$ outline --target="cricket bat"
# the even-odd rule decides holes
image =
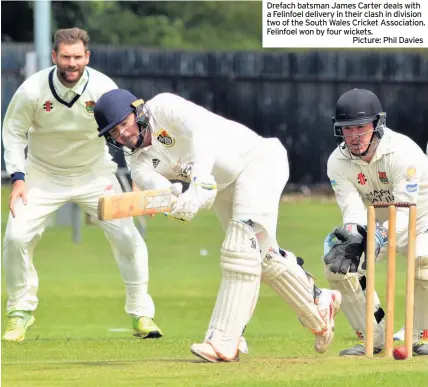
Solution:
[[[171,206],[176,201],[176,196],[172,193],[171,188],[163,188],[165,189],[146,190],[134,192],[128,192],[120,194],[110,195],[105,195],[100,197],[98,203],[98,220],[107,220],[153,214],[170,212]]]

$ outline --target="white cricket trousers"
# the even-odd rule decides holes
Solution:
[[[38,278],[33,259],[33,252],[36,244],[45,229],[48,216],[64,204],[68,202],[75,202],[88,214],[97,218],[97,206],[99,197],[104,194],[113,194],[123,192],[115,175],[97,177],[92,175],[78,181],[69,181],[69,185],[60,185],[41,174],[26,177],[27,193],[27,206],[19,198],[15,205],[15,219],[10,214],[8,221],[4,239],[3,254],[4,266],[8,296],[7,311],[19,310],[34,311],[38,303],[37,293],[38,285]],[[153,301],[148,292],[148,255],[146,245],[131,218],[98,222],[109,241],[122,278],[125,284],[126,294],[125,310],[129,315],[154,317],[155,310]]]
[[[213,207],[225,231],[230,220],[246,221],[250,219],[254,222],[258,239],[263,252],[269,247],[277,249],[278,245],[276,236],[279,204],[282,193],[289,177],[289,168],[287,151],[277,138],[269,138],[263,140],[260,146],[253,150],[249,156],[250,160],[238,177],[236,181],[225,189],[218,193]]]

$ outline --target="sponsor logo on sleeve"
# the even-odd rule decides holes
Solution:
[[[417,192],[418,188],[418,184],[414,183],[415,184],[407,184],[405,188],[406,190],[406,192],[411,193]]]
[[[412,167],[407,168],[406,175],[407,180],[411,180],[415,178],[417,173],[415,167],[411,166]]]
[[[330,181],[332,188],[335,188],[337,185],[337,181],[335,180],[330,180]]]

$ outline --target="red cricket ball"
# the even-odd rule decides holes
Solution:
[[[396,346],[393,352],[393,355],[394,359],[399,360],[403,360],[407,359],[408,355],[406,345]]]

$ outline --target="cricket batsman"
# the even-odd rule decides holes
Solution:
[[[339,309],[341,300],[340,293],[316,287],[311,276],[298,264],[303,262],[290,252],[279,249],[276,237],[278,209],[281,194],[289,176],[289,169],[286,151],[277,138],[263,138],[245,126],[217,115],[179,96],[168,93],[159,94],[147,102],[137,98],[128,91],[119,89],[107,92],[95,104],[95,117],[99,127],[99,135],[105,137],[108,142],[129,154],[132,178],[141,190],[169,188],[173,179],[189,183],[189,188],[183,193],[178,189],[177,199],[168,216],[183,221],[191,221],[198,211],[213,207],[225,231],[225,238],[221,249],[220,260],[222,276],[217,298],[205,338],[202,343],[191,345],[191,352],[209,362],[234,361],[239,356],[238,344],[257,302],[260,282],[264,282],[277,292],[295,311],[303,325],[315,334],[315,350],[323,353],[332,341],[334,326],[334,316]]]
[[[325,274],[332,288],[340,291],[342,295],[342,309],[352,327],[361,341],[357,345],[339,352],[343,356],[362,356],[365,352],[365,313],[366,305],[365,292],[366,280],[363,254],[365,250],[367,217],[366,205],[378,202],[409,202],[417,204],[416,256],[414,312],[413,350],[416,355],[428,355],[428,158],[416,143],[409,138],[386,127],[386,115],[377,96],[369,90],[353,89],[341,95],[337,102],[334,123],[334,133],[338,146],[329,158],[327,167],[328,175],[343,217],[343,226],[338,227],[325,239],[324,250]],[[376,248],[377,262],[383,257],[386,249],[388,222],[388,209],[377,209]],[[373,311],[374,327],[374,354],[381,352],[385,341],[385,329],[384,312],[375,294],[375,307]],[[408,224],[409,212],[408,208],[397,208],[396,230],[397,236],[397,252],[403,254],[407,251]]]
[[[7,309],[8,323],[3,337],[4,341],[19,342],[24,340],[26,332],[36,320],[33,314],[37,307],[38,276],[33,261],[34,249],[46,226],[46,221],[49,215],[68,202],[75,202],[88,214],[96,217],[99,195],[121,193],[122,189],[114,174],[118,166],[113,162],[104,141],[96,136],[96,124],[93,111],[95,103],[102,94],[117,87],[113,81],[102,73],[88,67],[90,53],[87,47],[89,39],[87,32],[77,28],[59,30],[55,33],[52,57],[55,66],[42,70],[28,78],[15,93],[5,115],[3,127],[4,156],[7,172],[11,175],[12,191],[9,200],[10,213],[4,237],[3,252],[4,269],[8,294]],[[112,221],[99,222],[111,246],[125,286],[126,294],[125,311],[130,315],[135,336],[146,338],[151,337],[160,337],[162,333],[153,320],[155,310],[153,301],[148,292],[148,261],[146,244],[130,218]],[[58,247],[58,258],[62,256]],[[24,152],[28,146],[27,158]]]

